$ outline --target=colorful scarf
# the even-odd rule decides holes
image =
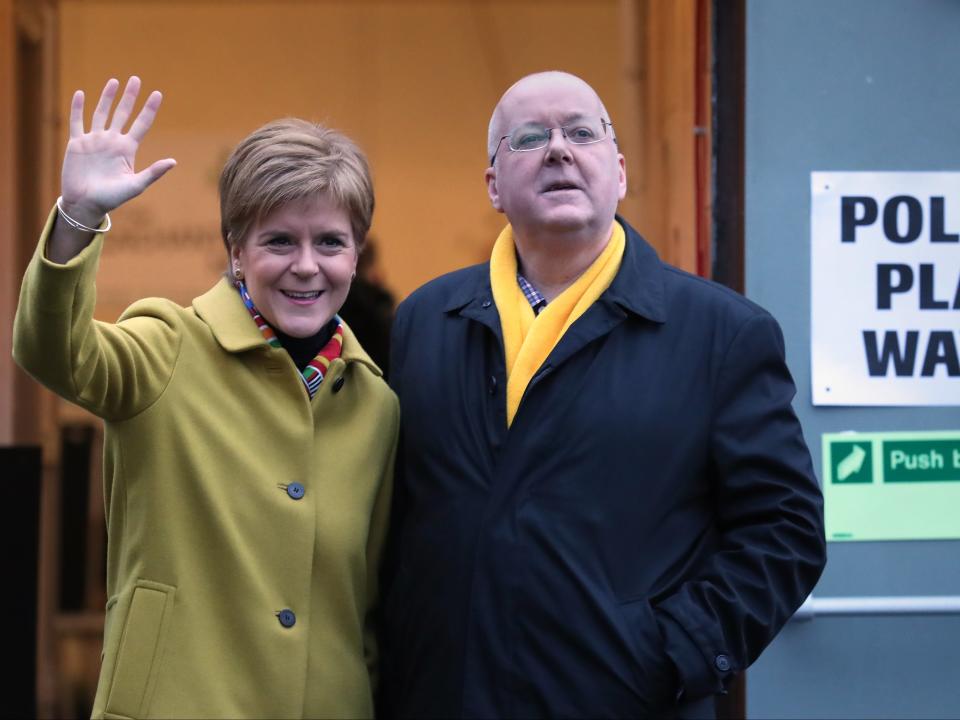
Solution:
[[[339,316],[335,316],[337,324],[332,336],[328,342],[300,373],[303,383],[308,395],[312,399],[317,391],[331,362],[340,356],[342,351],[343,334],[342,323]],[[272,348],[283,348],[274,331],[255,307],[243,281],[238,281],[236,284],[243,302],[266,341]]]
[[[530,381],[567,330],[599,297],[609,286],[619,270],[625,246],[625,234],[620,224],[615,222],[611,236],[604,250],[579,278],[536,315],[517,281],[517,262],[512,227],[508,224],[498,238],[493,249],[490,264],[490,278],[494,299],[500,318],[504,342],[507,377],[507,426],[511,425],[523,395]]]

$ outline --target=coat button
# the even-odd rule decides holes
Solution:
[[[337,377],[333,384],[332,390],[333,394],[339,392],[342,388],[345,382],[345,378],[342,374],[341,376]]]
[[[301,499],[305,493],[305,488],[301,483],[295,482],[289,484],[286,489],[286,491],[289,497],[295,500]]]
[[[487,299],[481,303],[481,307],[485,309],[490,307],[492,303],[491,300]]]
[[[278,618],[281,625],[285,628],[290,628],[294,626],[296,622],[296,617],[293,611],[289,609],[283,609],[278,614]]]
[[[731,664],[728,657],[724,654],[718,654],[715,658],[715,666],[718,670],[722,672],[728,672],[731,668]]]
[[[490,395],[495,395],[497,388],[497,379],[495,375],[491,375],[489,379],[488,391]]]

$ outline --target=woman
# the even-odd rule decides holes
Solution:
[[[139,79],[131,77],[111,117],[118,81],[107,82],[86,133],[83,126],[83,92],[73,95],[61,193],[25,277],[15,324],[15,357],[26,370],[57,393],[105,419],[105,495],[109,538],[104,655],[93,715],[99,717],[371,717],[375,652],[369,623],[387,517],[398,422],[397,400],[337,313],[348,292],[374,205],[366,159],[354,144],[338,133],[297,119],[270,123],[241,142],[228,160],[220,179],[221,225],[230,260],[230,274],[185,309],[165,300],[147,299],[132,305],[115,325],[93,321],[95,271],[112,210],[137,195],[176,164],[167,158],[136,174],[133,158],[161,103],[161,94],[153,92],[125,134],[123,130],[139,93]]]

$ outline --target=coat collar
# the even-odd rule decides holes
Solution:
[[[345,363],[359,362],[367,366],[375,376],[382,377],[383,373],[381,369],[370,357],[362,347],[356,336],[346,322],[341,318],[342,322],[343,340],[341,356]]]
[[[192,305],[196,313],[210,328],[215,338],[224,350],[231,353],[240,353],[260,347],[270,347],[252,319],[232,282],[223,276],[218,283],[207,292],[193,300]],[[343,326],[343,343],[341,357],[346,363],[356,361],[367,365],[375,375],[382,376],[382,372],[362,348],[353,332],[344,321]]]
[[[626,246],[619,271],[608,289],[601,295],[600,300],[615,303],[627,311],[655,322],[664,323],[667,317],[664,275],[666,271],[655,250],[620,216],[616,216],[616,221],[620,223],[626,234]],[[463,282],[453,291],[444,307],[445,313],[474,306],[483,307],[483,303],[492,301],[492,291],[490,286],[488,264],[481,266],[485,271],[473,274],[472,281]]]
[[[616,216],[616,220],[625,230],[627,242],[620,269],[610,286],[601,298],[617,303],[626,310],[655,322],[663,323],[666,319],[665,268],[654,249],[621,216]]]

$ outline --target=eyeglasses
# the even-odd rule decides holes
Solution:
[[[499,140],[496,148],[490,159],[491,166],[504,139],[508,139],[508,146],[511,151],[522,152],[536,150],[544,147],[549,143],[553,130],[560,130],[564,138],[571,143],[579,145],[586,145],[600,142],[606,138],[608,127],[612,128],[612,123],[602,119],[583,118],[567,125],[549,128],[537,123],[526,123],[514,130],[511,134],[502,136]]]

